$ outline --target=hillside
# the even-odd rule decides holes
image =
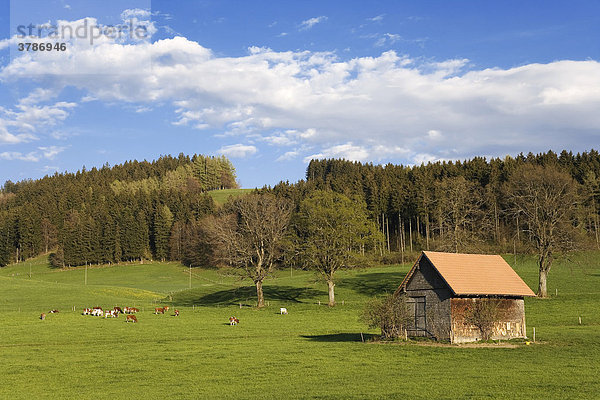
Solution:
[[[281,270],[265,283],[266,308],[262,311],[245,305],[255,302],[252,282],[241,281],[228,270],[194,269],[190,291],[188,269],[175,263],[132,264],[88,269],[88,286],[84,285],[84,268],[57,270],[49,267],[44,257],[0,269],[0,323],[3,328],[3,348],[4,384],[0,386],[0,396],[17,399],[44,398],[51,393],[61,393],[61,398],[132,398],[131,385],[144,392],[144,397],[215,398],[280,398],[283,392],[289,398],[308,398],[316,393],[325,398],[464,398],[466,394],[474,398],[502,399],[515,397],[556,399],[573,398],[594,398],[600,389],[597,378],[600,349],[600,317],[596,311],[600,296],[600,253],[581,253],[571,260],[557,263],[551,274],[549,291],[554,295],[548,300],[526,299],[527,331],[530,337],[535,326],[537,342],[528,346],[521,342],[474,347],[442,345],[424,342],[385,344],[369,342],[378,331],[369,329],[357,317],[368,298],[395,290],[410,264],[344,271],[338,275],[338,306],[332,309],[323,305],[327,300],[326,285],[308,271]],[[126,324],[122,318],[106,319],[80,315],[82,306],[134,305],[144,308],[138,315],[139,324]],[[530,287],[535,287],[538,269],[532,257],[506,258]],[[155,304],[179,308],[181,316],[151,314]],[[56,307],[61,311],[40,322],[39,314]],[[239,326],[229,326],[228,317],[234,315],[240,319]],[[231,394],[231,381],[244,392]],[[110,384],[89,384],[90,377]],[[279,307],[287,307],[289,315],[279,315]],[[430,374],[434,374],[436,385],[431,385]]]
[[[73,266],[89,264],[105,264],[129,260],[156,259],[184,260],[183,242],[192,240],[194,224],[205,215],[214,211],[215,205],[208,192],[223,189],[235,189],[237,185],[234,167],[226,157],[186,156],[182,154],[178,157],[164,156],[153,162],[129,162],[111,167],[107,165],[100,169],[83,170],[76,173],[55,174],[36,181],[6,182],[0,192],[0,266],[16,260],[22,261],[56,249],[52,262],[55,266]],[[177,242],[177,251],[173,250],[172,240]]]

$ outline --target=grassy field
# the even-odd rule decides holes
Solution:
[[[217,205],[222,205],[227,201],[230,196],[237,197],[249,193],[255,189],[224,189],[222,190],[216,190],[208,192],[211,196]]]
[[[536,326],[538,344],[508,348],[500,346],[438,346],[420,342],[384,344],[368,342],[378,331],[368,329],[357,317],[367,298],[395,290],[410,266],[404,265],[341,272],[336,287],[337,308],[323,306],[327,299],[326,286],[310,272],[282,270],[264,285],[268,308],[254,310],[254,288],[226,270],[192,270],[192,289],[189,289],[189,269],[175,263],[165,263],[89,268],[85,279],[85,267],[66,271],[50,269],[44,257],[0,269],[0,368],[3,378],[0,388],[0,398],[22,399],[41,398],[114,399],[147,398],[338,398],[375,399],[379,398],[444,399],[597,399],[600,395],[600,254],[589,253],[555,266],[550,274],[549,289],[553,296],[549,300],[526,299],[528,333]],[[80,315],[83,307],[116,305],[137,305],[139,324],[126,324],[123,317],[108,320]],[[532,258],[507,259],[534,290],[537,282],[536,267]],[[150,310],[155,304],[177,306],[182,315],[153,315]],[[39,314],[57,307],[61,312],[39,321]],[[227,320],[233,314],[241,320],[238,326],[229,326]],[[279,307],[287,307],[290,315],[278,315]],[[361,332],[367,341],[361,342]]]

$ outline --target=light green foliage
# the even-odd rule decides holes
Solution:
[[[319,306],[317,302],[326,303],[327,293],[314,281],[312,272],[281,270],[265,286],[266,308],[260,311],[237,303],[253,304],[256,295],[250,282],[240,281],[225,270],[193,270],[193,290],[187,290],[188,269],[173,262],[88,269],[88,288],[83,285],[84,267],[64,271],[49,269],[43,257],[0,269],[1,373],[0,398],[20,399],[81,398],[107,399],[156,398],[183,399],[216,398],[280,399],[284,398],[369,399],[383,398],[440,399],[472,398],[499,399],[595,399],[600,391],[599,373],[600,345],[600,315],[596,309],[600,301],[600,253],[587,253],[567,262],[557,261],[548,282],[551,299],[526,299],[528,336],[535,326],[538,343],[509,348],[493,345],[475,347],[440,345],[361,343],[361,331],[367,343],[380,329],[370,329],[357,317],[372,296],[395,291],[410,265],[339,271],[337,276],[338,308]],[[123,318],[107,319],[82,316],[79,306],[107,306],[134,304],[144,308],[137,324],[126,324]],[[537,265],[534,257],[518,258],[515,270],[532,288],[537,282]],[[154,315],[148,309],[158,297],[160,305],[172,305],[180,310],[180,316]],[[40,322],[39,314],[55,307],[62,311]],[[228,318],[235,315],[241,321],[237,327],[228,326]],[[279,315],[279,307],[287,307],[289,315]],[[72,304],[79,308],[76,313],[67,311]],[[30,264],[34,276],[28,278]],[[172,292],[173,303],[167,302]]]
[[[296,233],[296,251],[299,255],[299,261],[302,266],[316,270],[328,282],[330,293],[329,306],[335,305],[333,289],[335,272],[341,268],[357,266],[359,262],[357,256],[378,239],[379,235],[373,223],[367,219],[366,205],[357,198],[352,200],[343,195],[332,192],[320,191],[315,191],[312,195],[303,201],[293,223]]]

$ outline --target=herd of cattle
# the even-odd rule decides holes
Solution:
[[[138,322],[137,318],[134,314],[139,312],[139,309],[134,307],[120,307],[116,306],[112,309],[106,309],[104,311],[101,307],[85,308],[82,313],[82,315],[100,316],[106,318],[116,318],[120,314],[124,314],[126,318],[125,322],[131,322],[135,323]],[[156,307],[154,313],[155,314],[163,314],[169,310],[169,305],[164,307]],[[236,325],[239,323],[239,319],[232,315],[229,319],[230,325]],[[45,320],[47,314],[43,312],[40,316],[40,320]],[[179,310],[175,309],[173,316],[179,316]],[[56,309],[47,312],[51,314],[60,312]],[[282,314],[287,314],[287,310],[282,308],[281,311]]]

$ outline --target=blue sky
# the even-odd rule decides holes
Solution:
[[[600,147],[600,2],[568,2],[394,1],[184,1],[0,0],[0,182],[42,177],[46,174],[123,162],[130,159],[154,159],[163,154],[225,154],[234,162],[243,188],[301,179],[310,158],[337,157],[366,162],[416,164],[421,162],[568,149],[576,152]],[[50,41],[46,38],[18,38],[18,26],[50,24],[75,29],[85,24],[104,29],[109,25],[143,26],[146,37],[116,39],[104,34],[91,43],[89,37],[51,39],[68,44],[65,52],[18,52],[18,42]]]

